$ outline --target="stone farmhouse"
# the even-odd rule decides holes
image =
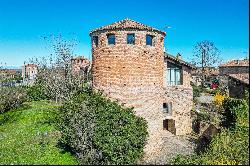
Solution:
[[[249,91],[249,60],[247,59],[243,59],[245,60],[233,60],[229,61],[226,63],[219,66],[220,75],[228,78],[228,84],[229,96],[231,97],[242,98],[245,96],[245,92],[246,90]]]
[[[92,83],[94,88],[101,91],[110,98],[118,101],[128,107],[133,107],[136,115],[140,116],[146,119],[148,124],[149,139],[145,149],[146,155],[160,148],[163,142],[163,137],[167,134],[171,134],[182,135],[190,133],[192,129],[191,112],[193,101],[192,88],[190,84],[191,78],[191,70],[195,67],[182,60],[180,53],[175,57],[164,52],[164,39],[167,33],[154,28],[129,19],[125,19],[115,23],[95,29],[90,32],[90,36],[92,40],[92,72],[93,78]]]
[[[72,58],[71,61],[71,65],[73,74],[84,74],[82,75],[86,76],[89,69],[90,63],[91,62],[87,59],[83,57],[85,56],[77,56],[79,57]]]

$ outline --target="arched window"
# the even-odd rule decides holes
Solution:
[[[112,44],[115,45],[115,35],[113,34],[108,34],[107,36],[109,46],[110,45]]]

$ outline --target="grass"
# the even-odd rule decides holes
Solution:
[[[63,151],[57,144],[60,137],[60,133],[56,130],[54,122],[56,121],[57,114],[58,110],[58,106],[53,103],[46,101],[38,101],[36,102],[29,102],[18,108],[2,114],[0,114],[0,165],[7,164],[42,164],[65,165],[73,165],[77,164],[77,159],[68,152]]]

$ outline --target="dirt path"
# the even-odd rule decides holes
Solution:
[[[153,165],[151,164],[162,165],[166,165],[168,160],[169,160],[177,155],[177,154],[188,155],[194,152],[195,147],[195,143],[190,139],[193,137],[189,136],[176,136],[170,133],[164,137],[164,143],[161,150],[159,152],[157,156],[155,156],[147,161],[144,161],[140,164],[148,164]]]

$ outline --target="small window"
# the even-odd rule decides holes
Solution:
[[[115,35],[113,34],[109,34],[107,35],[108,41],[109,46],[110,45],[113,44],[114,46],[115,42]]]
[[[146,45],[148,45],[152,46],[153,42],[153,36],[151,35],[146,35]]]
[[[93,41],[96,47],[98,46],[98,36],[93,36]]]
[[[127,44],[135,44],[135,35],[133,34],[127,34]]]
[[[163,112],[168,114],[171,115],[172,115],[172,102],[168,103],[163,103]]]

